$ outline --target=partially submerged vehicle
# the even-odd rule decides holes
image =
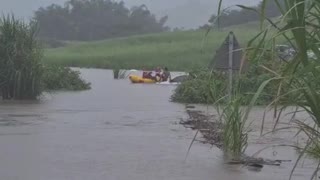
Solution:
[[[289,61],[293,59],[297,53],[295,49],[292,47],[288,45],[283,45],[279,44],[281,45],[276,45],[276,51],[280,60]],[[308,50],[307,55],[310,60],[315,59],[316,57],[313,51],[312,50]],[[319,50],[320,52],[320,48],[318,48]]]
[[[296,52],[294,49],[295,48],[293,48],[288,45],[276,45],[276,47],[275,48],[279,58],[281,59],[279,60],[283,60],[286,61],[290,60],[295,56]]]

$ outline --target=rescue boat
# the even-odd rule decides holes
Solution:
[[[130,75],[129,78],[132,83],[148,83],[146,84],[156,83],[157,81],[152,79],[146,78],[141,77],[136,75]]]

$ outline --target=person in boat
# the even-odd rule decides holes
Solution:
[[[162,81],[162,76],[163,72],[162,68],[158,67],[157,67],[154,72],[155,73],[154,76],[153,75],[155,81],[160,82]]]
[[[171,74],[167,67],[165,67],[163,72],[162,75],[162,81],[171,81]]]
[[[152,71],[144,71],[143,74],[143,78],[150,79],[152,79],[153,78]]]

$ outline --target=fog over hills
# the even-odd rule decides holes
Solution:
[[[123,0],[126,4],[129,7],[143,4],[147,5],[149,9],[159,17],[161,16],[168,15],[169,19],[167,24],[171,27],[183,27],[187,29],[191,28],[195,28],[206,23],[210,16],[218,10],[218,4],[219,0]],[[34,11],[40,7],[49,5],[53,3],[60,4],[64,4],[66,0],[0,0],[0,13],[9,13],[11,12],[18,16],[23,18],[28,19],[32,17]],[[261,1],[258,0],[224,0],[223,6],[226,7],[237,4],[241,4],[249,6],[255,5]]]

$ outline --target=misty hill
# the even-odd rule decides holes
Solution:
[[[110,0],[69,0],[63,5],[55,4],[45,7],[39,8],[35,13],[34,19],[39,23],[40,30],[39,37],[43,39],[66,40],[79,40],[83,41],[94,40],[98,40],[118,37],[122,37],[141,34],[154,33],[167,31],[170,29],[166,25],[169,18],[165,16],[158,18],[156,16],[146,5],[134,6],[128,9],[128,5],[121,1],[117,2]],[[222,26],[240,24],[258,18],[257,14],[246,10],[246,11],[233,10],[222,15]],[[194,9],[194,12],[203,12],[210,5],[209,1],[202,1],[198,2],[194,0],[190,0],[186,3],[172,3],[174,9],[178,12],[179,8],[183,9],[187,9],[190,7],[196,7],[201,8],[198,10]],[[186,16],[196,16],[195,13],[189,12],[185,14],[184,22],[187,22],[191,20]],[[172,17],[172,19],[179,18],[184,19],[180,17]],[[215,18],[214,14],[211,19]],[[209,10],[208,13],[212,14]]]
[[[77,40],[86,41],[97,40],[134,35],[141,34],[154,33],[167,31],[170,29],[164,25],[169,17],[165,16],[157,19],[155,15],[144,5],[132,7],[131,9],[127,8],[124,2],[115,2],[111,0],[68,0],[65,5],[54,4],[40,9],[36,11],[34,19],[39,25],[39,37],[43,39],[66,40]]]
[[[218,0],[123,0],[128,7],[137,6],[144,4],[148,7],[151,12],[154,12],[157,18],[168,15],[169,18],[166,24],[167,25],[174,28],[175,27],[196,28],[206,23],[212,14],[216,13]],[[8,13],[12,12],[19,17],[23,17],[24,19],[28,19],[32,18],[34,12],[40,7],[45,7],[50,5],[54,3],[62,5],[67,1],[65,0],[0,0],[0,13]],[[250,6],[254,5],[260,2],[260,0],[224,0],[224,7],[236,4],[241,4],[245,5]]]

